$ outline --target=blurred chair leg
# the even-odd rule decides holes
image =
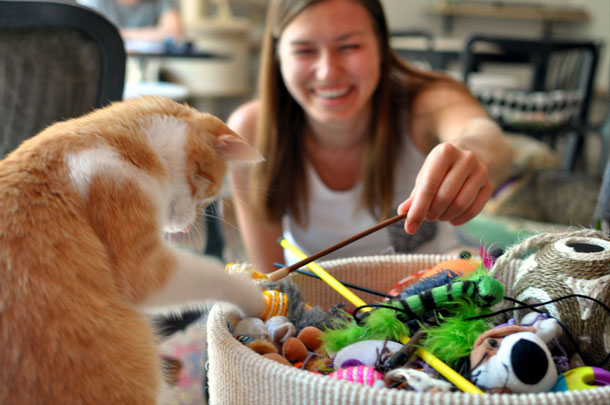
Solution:
[[[565,171],[569,172],[573,172],[585,164],[584,149],[585,138],[582,133],[573,132],[566,137],[566,148],[564,156],[564,161],[563,165]]]
[[[607,236],[610,232],[610,165],[610,161],[607,161],[604,173],[602,180],[602,184],[600,189],[599,196],[595,212],[595,222],[598,228],[602,230]]]
[[[223,260],[224,241],[219,219],[219,215],[218,201],[216,201],[205,208],[205,218],[207,242],[204,252],[207,255],[215,256],[221,260]]]
[[[610,151],[610,101],[609,101],[605,119],[602,123],[599,132],[600,132],[602,149],[600,155],[600,161],[599,168],[601,173],[605,173],[606,176],[608,176],[608,169],[607,165],[610,161],[609,159]]]

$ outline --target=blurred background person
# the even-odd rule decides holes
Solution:
[[[162,42],[168,40],[180,40],[183,35],[183,25],[181,21],[178,0],[76,0],[81,4],[97,10],[120,28],[121,34],[126,41],[141,41]]]

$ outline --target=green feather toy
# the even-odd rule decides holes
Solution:
[[[488,314],[492,312],[490,308],[482,308],[469,301],[461,301],[448,311],[451,315],[447,316],[439,315],[439,325],[434,327],[430,326],[424,326],[423,329],[425,333],[424,337],[418,346],[426,349],[452,368],[457,368],[461,360],[469,356],[475,341],[482,333],[494,326],[493,322],[488,319],[465,320],[469,318]]]
[[[325,349],[330,353],[335,353],[347,346],[362,340],[382,340],[387,338],[390,340],[397,341],[404,336],[410,336],[410,328],[398,319],[394,310],[385,308],[379,308],[368,313],[364,319],[362,325],[358,325],[354,320],[339,320],[334,324],[332,329],[325,329],[321,337]]]
[[[388,339],[398,341],[404,336],[411,336],[411,331],[405,323],[412,320],[423,320],[426,315],[442,309],[452,312],[456,316],[463,310],[470,315],[456,317],[453,327],[456,331],[470,328],[470,321],[463,320],[472,316],[472,312],[493,306],[502,300],[504,295],[504,287],[500,282],[489,276],[485,270],[478,270],[467,276],[457,278],[452,282],[406,298],[390,300],[379,304],[386,306],[391,306],[397,309],[381,308],[375,309],[365,315],[361,326],[352,321],[344,321],[336,323],[332,329],[327,329],[322,337],[326,349],[330,352],[336,352],[346,346],[361,340],[374,339]],[[446,317],[444,321],[449,321],[452,317]],[[474,330],[478,330],[483,326],[477,326]]]

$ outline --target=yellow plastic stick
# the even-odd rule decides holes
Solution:
[[[480,394],[484,394],[484,392],[428,351],[422,348],[418,348],[415,352],[418,356],[461,390],[467,393]],[[351,303],[357,307],[368,305],[321,267],[314,262],[310,262],[307,266],[317,275],[331,287],[345,298]],[[305,259],[307,256],[295,246],[286,240],[281,238],[280,244],[283,248],[294,254],[298,259]],[[411,339],[407,336],[403,336],[400,341],[404,344]],[[370,307],[365,307],[362,311],[370,311]]]
[[[461,390],[466,393],[479,394],[484,394],[484,392],[477,387],[438,358],[428,351],[422,348],[418,348],[415,352],[415,354],[428,364]],[[405,336],[400,340],[403,344],[409,341],[409,337]]]
[[[317,275],[330,286],[355,306],[359,307],[367,305],[364,301],[357,296],[355,294],[313,261],[306,265]],[[281,239],[280,244],[283,248],[294,254],[297,258],[302,259],[306,258],[307,256],[295,246],[290,243],[285,239]],[[362,310],[370,310],[368,307]]]

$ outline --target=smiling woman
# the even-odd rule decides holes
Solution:
[[[493,183],[503,177],[510,164],[511,152],[500,130],[464,85],[441,74],[420,71],[404,63],[390,48],[387,26],[381,3],[376,0],[272,0],[269,5],[260,72],[258,98],[238,108],[228,120],[229,126],[256,146],[266,161],[256,166],[233,168],[231,174],[237,217],[249,258],[259,270],[272,271],[274,262],[292,262],[275,242],[281,235],[310,255],[363,230],[394,214],[408,213],[406,221],[340,249],[325,258],[382,253],[389,250],[404,252],[444,252],[457,246],[457,239],[450,225],[461,225],[477,215],[492,193]]]

